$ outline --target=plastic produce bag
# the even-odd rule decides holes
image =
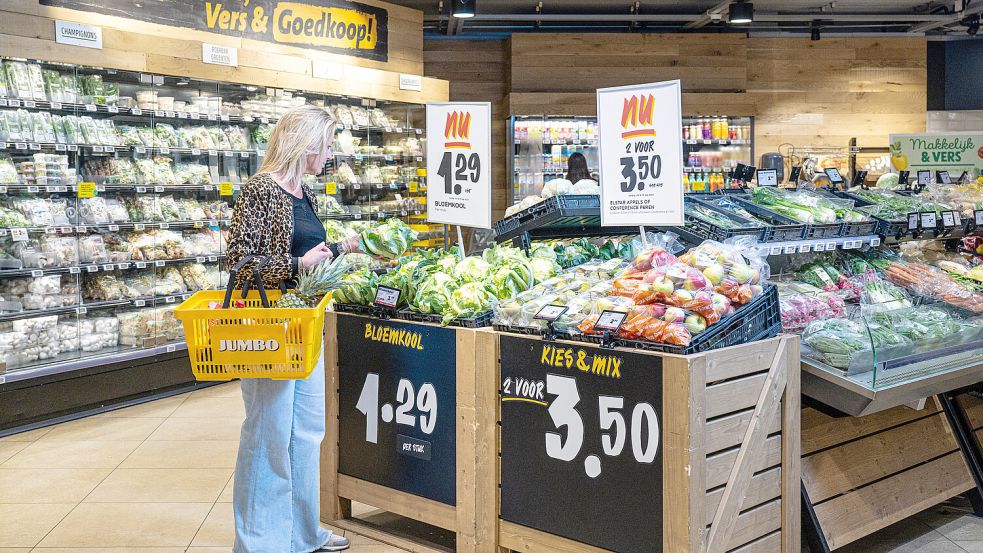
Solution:
[[[755,241],[746,237],[737,237],[725,243],[708,240],[680,257],[680,260],[699,270],[714,291],[725,296],[735,305],[743,305],[763,292],[763,284],[770,275],[770,267],[762,256],[758,255]]]

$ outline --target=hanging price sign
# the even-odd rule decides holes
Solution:
[[[221,182],[219,185],[220,196],[232,196],[234,191],[234,186],[232,182]]]
[[[488,229],[492,227],[491,180],[491,107],[489,102],[427,103],[427,200],[428,222]]]
[[[456,331],[452,329],[372,319],[358,316],[338,315],[339,413],[339,473],[451,505],[456,503]]]
[[[681,117],[681,86],[679,80],[658,83],[598,89],[597,94],[601,198],[601,226],[668,225],[683,226],[683,184]]]
[[[545,342],[541,340],[503,335],[501,339],[501,519],[613,551],[660,551],[662,540],[662,361],[660,357],[629,352]]]

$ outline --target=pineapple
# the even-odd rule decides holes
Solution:
[[[275,303],[273,307],[282,308],[309,308],[314,306],[321,297],[340,286],[342,277],[350,270],[351,266],[342,255],[337,259],[330,262],[326,261],[312,267],[301,270],[298,274],[293,291],[283,295]]]

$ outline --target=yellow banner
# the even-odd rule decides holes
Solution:
[[[354,10],[334,7],[320,7],[300,3],[282,2],[276,5],[273,16],[273,37],[277,42],[316,46],[363,50],[373,50],[378,40],[378,22],[375,15]]]

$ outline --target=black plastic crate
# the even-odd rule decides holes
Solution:
[[[834,238],[843,236],[845,224],[841,222],[836,223],[808,224],[803,238],[810,239]]]
[[[335,303],[333,306],[334,311],[344,313],[356,314],[376,318],[386,318],[403,319],[399,311],[389,310],[374,306],[368,306],[356,304],[340,303]],[[387,317],[383,317],[384,313]]]
[[[543,336],[545,332],[544,329],[537,327],[517,326],[497,324],[493,324],[493,329],[500,332],[536,336]],[[569,340],[573,340],[577,337],[569,333],[557,330],[554,333],[558,339]]]
[[[725,211],[711,204],[694,197],[685,197],[686,206],[692,204],[719,213],[738,222],[747,225],[742,228],[728,229],[688,214],[685,215],[685,226],[696,234],[704,238],[721,241],[736,236],[754,236],[760,241],[764,236],[765,228],[736,214]]]
[[[600,197],[595,195],[565,195],[551,197],[519,213],[495,223],[496,241],[503,242],[512,239],[525,233],[542,228],[573,228],[595,226],[600,226]]]
[[[776,336],[781,332],[781,316],[778,291],[776,286],[769,284],[762,293],[751,301],[695,337],[688,346],[680,346],[643,341],[616,338],[611,341],[613,345],[626,348],[674,354],[692,354],[751,342]],[[568,334],[557,332],[557,338],[593,344],[603,344],[603,337],[598,335]],[[517,327],[502,325],[494,325],[494,329],[503,332],[542,336],[543,329],[529,327]]]
[[[880,225],[876,219],[863,222],[843,222],[843,236],[868,236],[876,233]]]
[[[494,311],[488,310],[470,318],[460,318],[454,319],[446,326],[451,326],[467,328],[479,328],[491,326],[491,322],[494,315]],[[443,316],[438,314],[424,314],[415,312],[409,309],[403,309],[398,312],[399,318],[415,322],[419,322],[437,324],[441,324],[443,320]]]
[[[808,229],[806,225],[789,217],[767,209],[752,202],[745,196],[733,195],[728,199],[736,202],[749,212],[769,222],[771,226],[766,228],[762,237],[762,242],[780,242],[800,240],[804,238]]]

